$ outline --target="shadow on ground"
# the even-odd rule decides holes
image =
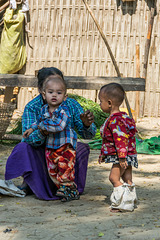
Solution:
[[[134,212],[128,213],[111,213],[109,208],[110,202],[109,198],[112,191],[112,187],[108,180],[111,164],[103,164],[99,165],[97,161],[100,152],[92,149],[91,151],[88,167],[88,172],[85,192],[78,201],[73,201],[66,203],[62,203],[59,201],[44,201],[36,199],[34,195],[28,196],[24,198],[15,198],[0,195],[0,240],[7,240],[11,239],[15,240],[40,239],[51,240],[49,239],[60,240],[66,239],[75,240],[91,240],[106,239],[111,240],[120,239],[127,240],[131,239],[140,240],[154,240],[159,240],[160,230],[160,223],[159,210],[160,200],[159,171],[160,169],[159,156],[139,155],[139,168],[133,170],[133,179],[136,185],[139,202],[138,208]],[[0,145],[0,178],[4,179],[5,163],[13,147],[9,147]],[[14,180],[17,185],[21,182],[21,178]],[[11,230],[6,232],[6,228]]]

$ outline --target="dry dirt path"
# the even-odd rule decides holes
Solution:
[[[101,239],[114,240],[118,239],[127,240],[160,240],[160,215],[159,211],[160,201],[160,155],[155,156],[147,155],[138,155],[139,163],[139,168],[133,170],[133,178],[136,185],[139,202],[138,208],[132,213],[118,213],[114,214],[110,212],[109,207],[110,204],[109,197],[112,191],[112,187],[108,180],[110,164],[103,164],[99,165],[97,162],[99,151],[91,150],[89,161],[87,180],[85,191],[79,200],[66,203],[62,203],[59,201],[44,201],[36,199],[34,195],[23,198],[15,198],[0,195],[0,240],[30,240],[28,239],[38,240],[42,239],[49,240],[53,239],[56,240],[96,240]],[[160,135],[159,123],[158,119],[143,119],[137,124],[143,134],[148,137]],[[5,163],[13,147],[0,145],[0,179],[4,179]],[[21,183],[21,178],[15,180],[16,184]],[[11,231],[5,232],[6,228]]]

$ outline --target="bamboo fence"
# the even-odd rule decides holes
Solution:
[[[28,33],[29,44],[34,48],[31,48],[27,42],[27,63],[20,73],[28,75],[34,75],[35,71],[45,66],[52,66],[57,67],[63,71],[64,75],[69,76],[117,76],[109,54],[105,45],[97,29],[82,0],[29,0],[30,12],[30,19],[29,28],[32,33]],[[147,38],[149,20],[154,1],[148,0],[122,1],[123,0],[89,0],[88,3],[99,23],[107,39],[114,56],[116,60],[122,76],[127,77],[142,77],[143,73],[144,58],[145,52],[145,45]],[[138,116],[160,117],[160,85],[159,81],[160,71],[160,4],[158,0],[156,3],[156,13],[154,19],[149,56],[146,83],[146,91],[137,93],[128,91],[127,96],[132,109],[136,110],[136,104],[138,104]],[[36,89],[27,89],[22,88],[19,93],[18,104],[19,108],[23,109],[24,105],[38,93]],[[69,90],[69,92],[81,95],[94,101],[98,101],[97,96],[97,92],[93,90],[78,90]]]

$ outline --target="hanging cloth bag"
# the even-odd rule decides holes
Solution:
[[[21,69],[24,65],[26,62],[26,49],[24,41],[24,14],[23,14],[21,9],[19,7],[15,10],[8,8],[7,7],[4,17],[4,26],[1,37],[0,50],[0,73],[3,74],[10,74],[15,73]]]

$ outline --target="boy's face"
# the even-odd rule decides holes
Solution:
[[[102,92],[101,90],[99,94],[100,106],[103,112],[108,113],[110,113],[111,109],[111,100],[109,99],[108,98],[103,92],[103,89]]]
[[[61,81],[55,79],[53,80],[54,79],[47,81],[45,92],[43,93],[43,97],[47,102],[49,106],[50,107],[54,109],[56,109],[65,99],[66,101],[67,96],[65,87]]]

